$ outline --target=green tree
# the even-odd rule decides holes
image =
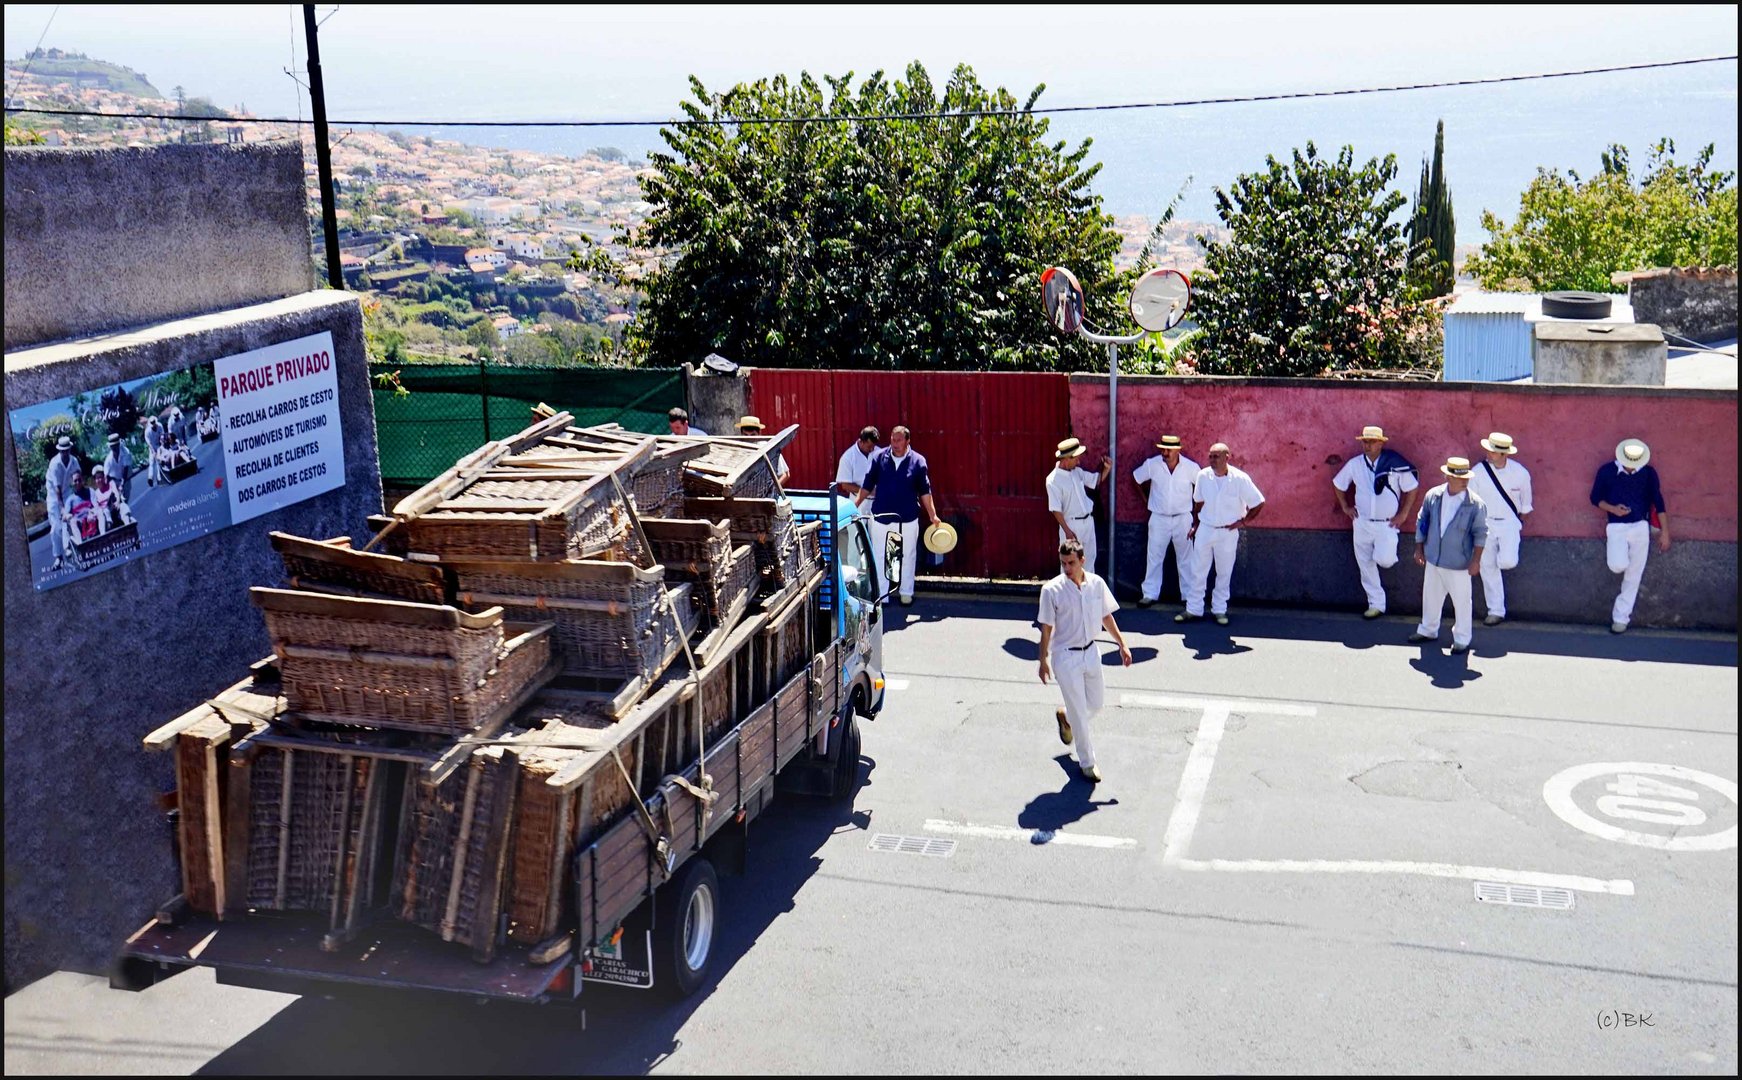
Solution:
[[[1407,198],[1389,188],[1397,172],[1394,155],[1356,167],[1353,148],[1345,146],[1334,160],[1321,157],[1311,141],[1286,164],[1269,157],[1265,171],[1238,176],[1227,190],[1215,189],[1218,216],[1229,231],[1226,242],[1197,237],[1206,248],[1206,267],[1193,278],[1198,291],[1191,308],[1203,333],[1193,348],[1193,363],[1204,373],[1276,376],[1315,376],[1334,370],[1413,367],[1421,362],[1414,343],[1433,319],[1425,307],[1406,298],[1405,276],[1411,264],[1402,222],[1392,220]]]
[[[1056,332],[1038,310],[1038,274],[1052,263],[1071,266],[1084,286],[1093,320],[1114,323],[1128,278],[1112,267],[1121,240],[1089,186],[1100,166],[1086,164],[1090,140],[1067,153],[1064,141],[1047,142],[1048,121],[1030,112],[1043,86],[1021,103],[1007,91],[983,89],[968,66],[958,66],[940,93],[917,62],[895,81],[878,71],[855,86],[853,75],[766,79],[714,94],[692,77],[693,99],[681,105],[693,120],[727,121],[661,130],[674,154],[653,153],[642,195],[653,207],[643,227],[623,242],[677,254],[645,282],[647,298],[630,341],[655,363],[671,364],[719,351],[739,362],[778,367],[1088,370],[1104,362],[1102,350]],[[852,123],[855,116],[973,112],[1010,109],[1014,114]],[[807,122],[737,123],[775,119]]]
[[[1601,158],[1601,172],[1585,180],[1574,171],[1542,168],[1521,197],[1519,213],[1510,226],[1486,210],[1481,222],[1491,238],[1467,264],[1484,288],[1523,291],[1578,290],[1615,293],[1626,288],[1611,281],[1613,273],[1657,267],[1690,266],[1736,266],[1738,257],[1738,197],[1734,173],[1708,169],[1715,147],[1707,145],[1691,165],[1677,164],[1673,141],[1665,137],[1651,148],[1641,180],[1634,182],[1626,147],[1612,144]]]
[[[467,330],[465,336],[467,343],[475,347],[481,357],[494,357],[500,348],[499,336],[491,320],[486,317],[476,321]]]
[[[1437,123],[1432,165],[1423,162],[1419,188],[1409,227],[1409,240],[1411,253],[1426,252],[1429,256],[1424,274],[1417,275],[1414,285],[1419,295],[1432,297],[1451,294],[1455,281],[1455,226],[1452,204],[1444,173],[1444,124],[1442,120]]]

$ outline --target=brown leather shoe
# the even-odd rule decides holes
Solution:
[[[1055,712],[1058,728],[1058,732],[1062,743],[1069,745],[1073,742],[1074,736],[1064,708],[1058,708]]]

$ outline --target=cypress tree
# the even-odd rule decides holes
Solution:
[[[1454,285],[1455,227],[1452,205],[1445,179],[1443,162],[1444,128],[1442,119],[1437,125],[1431,168],[1424,160],[1416,202],[1409,229],[1409,235],[1412,252],[1426,251],[1434,261],[1434,268],[1422,283],[1429,296],[1449,295]]]

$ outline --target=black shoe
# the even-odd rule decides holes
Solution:
[[[1145,608],[1149,607],[1158,601],[1141,597],[1137,602],[1137,606],[1140,608]]]
[[[1421,643],[1437,641],[1437,637],[1423,634],[1416,632],[1411,632],[1406,640],[1410,643]]]

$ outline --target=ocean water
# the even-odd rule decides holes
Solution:
[[[1627,147],[1638,172],[1649,145],[1666,136],[1674,140],[1679,161],[1690,161],[1703,145],[1715,144],[1714,167],[1734,171],[1737,165],[1737,82],[1734,62],[1495,85],[1317,99],[1063,114],[1051,116],[1050,133],[1074,146],[1086,137],[1094,141],[1089,157],[1103,166],[1093,185],[1109,213],[1155,218],[1189,178],[1190,186],[1177,214],[1182,220],[1215,221],[1213,188],[1262,167],[1268,154],[1287,161],[1291,151],[1312,140],[1323,156],[1352,144],[1359,161],[1396,154],[1399,187],[1413,197],[1422,161],[1431,156],[1436,120],[1446,121],[1446,172],[1454,205],[1458,243],[1482,242],[1481,211],[1490,210],[1509,222],[1517,212],[1519,196],[1540,167],[1572,168],[1584,176],[1598,171],[1601,153],[1613,142]],[[532,85],[480,99],[457,89],[422,96],[417,113],[454,118],[617,116],[608,88],[590,92],[585,77],[577,77],[559,99]],[[611,145],[636,157],[667,148],[653,127],[543,128],[419,127],[408,131],[488,146],[571,154]],[[368,102],[335,101],[334,117],[372,115]],[[552,100],[578,102],[572,110],[552,111]]]

